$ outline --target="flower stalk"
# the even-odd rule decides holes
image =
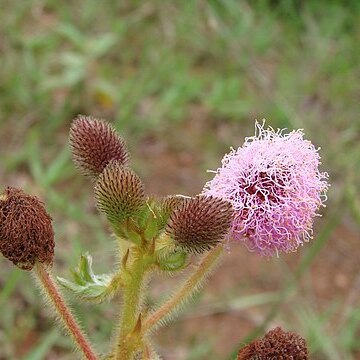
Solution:
[[[59,291],[51,276],[42,263],[36,263],[33,270],[35,275],[42,290],[47,296],[51,304],[56,311],[59,319],[66,330],[68,331],[77,347],[82,353],[85,359],[90,360],[94,360],[98,359],[87,338],[83,331],[77,322]]]
[[[218,263],[220,258],[223,253],[223,248],[221,245],[216,247],[205,255],[195,269],[195,270],[184,282],[179,291],[172,296],[159,308],[147,318],[143,324],[142,329],[144,334],[156,328],[156,327],[170,319],[172,315],[188,302],[197,291],[200,291],[201,287],[215,268]]]
[[[133,354],[143,348],[141,333],[142,326],[141,315],[141,308],[143,295],[142,292],[145,286],[146,275],[153,261],[153,257],[145,252],[137,254],[133,251],[132,253],[126,255],[127,259],[125,264],[123,264],[125,273],[124,276],[123,303],[121,309],[119,329],[115,351],[115,359],[122,360],[129,360],[133,358]],[[141,250],[137,248],[136,250]]]

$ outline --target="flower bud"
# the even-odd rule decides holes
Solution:
[[[288,359],[305,360],[310,359],[305,340],[296,333],[283,331],[280,327],[278,327],[268,332],[261,340],[255,340],[240,350],[238,354],[237,360],[267,359]]]
[[[125,141],[117,134],[115,129],[107,122],[87,116],[79,115],[72,123],[69,136],[69,140],[72,153],[72,157],[75,164],[85,176],[97,177],[111,160],[116,160],[122,165],[127,165],[129,156],[126,147]]]
[[[142,207],[145,202],[144,186],[140,178],[130,169],[122,166],[120,161],[112,160],[106,167],[103,172],[99,176],[95,186],[95,196],[98,209],[105,214],[109,222],[117,227],[117,225],[127,218],[133,215]]]
[[[161,270],[170,272],[173,271],[177,271],[182,269],[186,266],[186,262],[188,255],[185,251],[180,249],[180,251],[175,251],[170,253],[165,256],[162,256],[158,257],[157,262],[158,265]]]
[[[173,238],[178,245],[188,252],[200,253],[209,250],[214,247],[223,240],[230,228],[232,220],[233,214],[232,206],[228,201],[217,198],[202,195],[188,200],[182,203],[171,215],[165,231]]]
[[[157,217],[159,226],[159,228],[163,229],[166,225],[168,221],[171,214],[178,208],[188,200],[190,199],[189,197],[180,195],[170,195],[160,199],[157,213]]]
[[[54,234],[52,226],[52,219],[47,213],[42,202],[37,198],[26,194],[21,190],[10,187],[8,187],[0,197],[0,252],[8,259],[20,268],[26,270],[31,270],[36,262],[39,262],[48,265],[52,265],[54,254]]]

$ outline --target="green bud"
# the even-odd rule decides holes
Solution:
[[[131,169],[124,167],[117,161],[111,161],[100,175],[95,186],[95,196],[98,209],[105,214],[108,220],[113,226],[115,231],[121,227],[126,219],[137,214],[137,213],[145,203],[144,186],[140,179]]]
[[[157,262],[160,269],[166,271],[175,271],[183,269],[185,267],[187,258],[187,254],[185,251],[179,250],[174,252],[173,252],[164,257],[157,258]]]

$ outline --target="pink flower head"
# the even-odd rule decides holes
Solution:
[[[251,251],[255,251],[266,256],[277,255],[279,251],[289,252],[296,251],[298,247],[312,238],[312,228],[313,218],[318,215],[317,211],[326,199],[327,183],[328,174],[319,172],[320,158],[318,151],[310,141],[303,138],[304,134],[302,130],[298,130],[285,134],[280,130],[275,132],[272,128],[264,129],[263,125],[256,123],[256,136],[246,138],[243,146],[225,155],[222,161],[222,167],[217,170],[214,178],[204,186],[203,194],[220,197],[226,199],[232,203],[235,213],[228,239],[243,241]]]

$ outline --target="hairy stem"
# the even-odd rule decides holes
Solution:
[[[73,340],[86,359],[95,360],[98,358],[96,355],[89,342],[70,310],[51,276],[46,269],[41,263],[36,263],[34,270],[35,275],[39,281],[39,285],[50,301],[56,311],[58,316],[65,328],[70,334]]]
[[[147,318],[143,324],[142,329],[143,333],[151,330],[166,320],[188,302],[197,291],[199,291],[202,286],[217,264],[220,257],[223,252],[222,246],[218,246],[205,255],[195,269],[195,270],[184,282],[178,291],[172,296],[158,309]]]
[[[133,358],[133,355],[137,350],[142,348],[141,327],[141,308],[142,290],[144,286],[145,276],[151,262],[149,260],[145,253],[144,256],[136,258],[129,266],[126,270],[128,275],[125,278],[125,285],[123,291],[123,305],[121,309],[122,312],[120,321],[119,332],[115,353],[115,359],[120,360],[129,360]]]

